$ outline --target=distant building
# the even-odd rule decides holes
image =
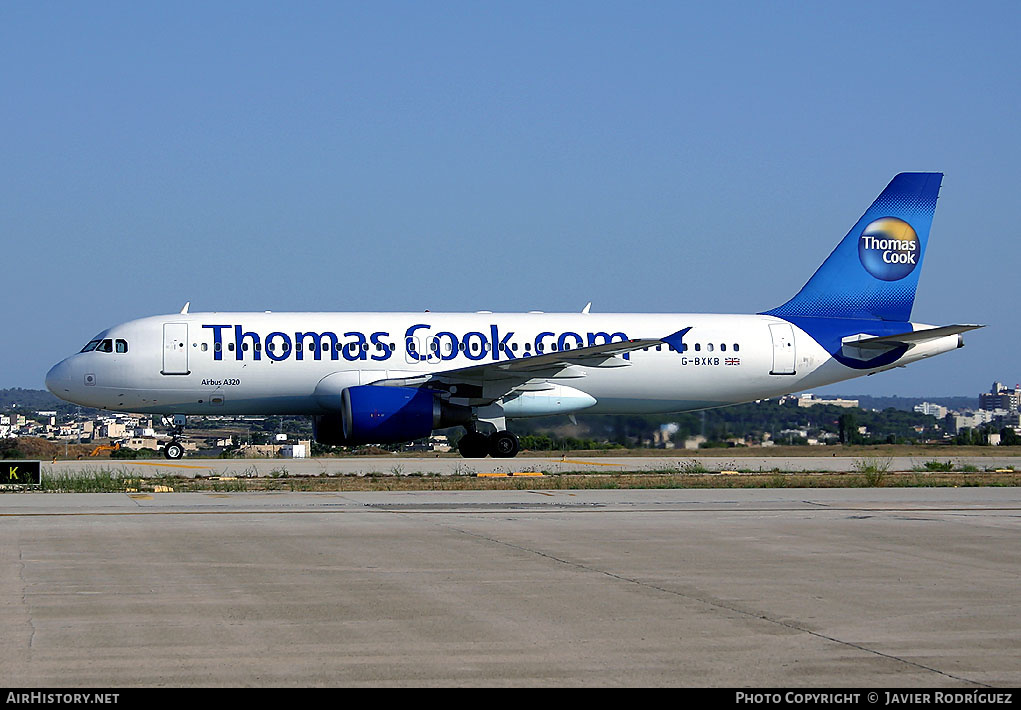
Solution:
[[[836,398],[830,399],[819,398],[810,393],[807,393],[797,396],[796,403],[798,407],[809,407],[817,405],[828,405],[849,408],[857,408],[859,405],[859,400],[845,399]]]
[[[948,412],[948,408],[940,405],[928,402],[924,402],[914,406],[913,410],[917,413],[933,416],[941,420],[947,416]]]
[[[1017,384],[1013,389],[1009,389],[999,382],[994,382],[989,392],[980,394],[979,397],[979,406],[981,410],[995,410],[1018,411],[1021,403],[1021,388]]]
[[[994,410],[981,410],[973,412],[956,413],[952,415],[953,427],[953,433],[959,433],[961,429],[970,428],[976,428],[993,422],[994,420],[1009,416],[1011,412],[1000,409]]]
[[[146,437],[138,436],[127,439],[122,445],[123,448],[135,449],[136,450],[146,448],[144,449],[158,450],[159,446],[158,440],[154,437]]]
[[[100,428],[98,436],[113,439],[122,438],[126,436],[127,430],[126,425],[120,422],[106,420]]]
[[[685,439],[684,444],[684,448],[687,450],[696,450],[700,448],[700,445],[707,441],[706,437],[701,435],[696,435]]]

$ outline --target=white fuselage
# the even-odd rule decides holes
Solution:
[[[783,319],[765,315],[646,314],[345,313],[248,313],[179,314],[144,318],[110,328],[93,339],[116,344],[76,354],[57,364],[47,376],[47,387],[62,398],[87,406],[142,413],[185,414],[322,414],[332,411],[329,382],[350,386],[572,350],[609,341],[663,337],[686,328],[683,353],[664,343],[629,353],[606,367],[572,366],[542,381],[564,397],[556,404],[507,408],[507,417],[563,413],[652,414],[716,407],[810,389],[901,365],[958,347],[956,334],[913,346],[893,363],[869,369],[852,368],[840,363],[805,331]]]

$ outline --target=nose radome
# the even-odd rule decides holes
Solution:
[[[67,393],[70,388],[69,374],[70,376],[69,367],[66,360],[64,360],[52,367],[47,374],[45,380],[45,384],[48,390],[55,395],[60,396]]]

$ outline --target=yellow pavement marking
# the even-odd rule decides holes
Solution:
[[[180,468],[208,470],[211,467],[205,466],[200,466],[179,464],[175,464],[159,462],[150,462],[126,459],[125,463],[129,465],[138,465],[161,466]]]

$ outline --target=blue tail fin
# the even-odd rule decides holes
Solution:
[[[883,320],[905,322],[909,319],[943,173],[903,173],[896,176],[796,296],[784,304],[764,313],[781,317],[797,316]]]

